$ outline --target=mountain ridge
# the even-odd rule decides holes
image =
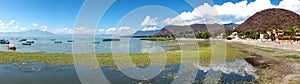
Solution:
[[[240,32],[261,32],[270,31],[273,29],[278,29],[285,30],[289,27],[294,26],[300,26],[300,15],[292,11],[284,9],[276,8],[273,8],[264,10],[261,11],[256,13],[250,17],[243,23],[237,27],[236,28],[237,31]]]

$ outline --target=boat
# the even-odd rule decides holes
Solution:
[[[74,42],[74,40],[69,40],[66,42]]]
[[[55,41],[57,39],[50,39],[51,41]]]
[[[19,42],[26,41],[28,40],[26,39],[23,39],[19,40]]]
[[[7,44],[11,43],[7,40],[2,39],[1,41],[0,39],[0,44]]]
[[[91,43],[99,44],[101,42],[99,41],[96,41],[94,42]]]
[[[106,41],[120,41],[120,39],[116,39],[112,38],[113,39],[103,39],[104,43]]]
[[[31,45],[31,43],[26,43],[28,42],[24,43],[26,42],[22,43],[22,45]]]
[[[34,43],[34,41],[26,41],[26,43]]]
[[[16,48],[13,44],[9,44],[7,47],[7,49],[15,51],[16,49]]]
[[[62,43],[62,41],[54,41],[54,43]]]

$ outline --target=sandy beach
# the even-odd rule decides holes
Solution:
[[[267,41],[263,42],[259,40],[227,40],[227,42],[236,42],[244,44],[254,45],[262,47],[274,48],[287,50],[296,51],[300,51],[300,43],[293,43],[293,44],[289,42],[284,43],[280,43]]]

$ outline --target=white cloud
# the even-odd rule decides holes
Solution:
[[[75,34],[96,34],[96,29],[94,29],[83,27],[78,27],[80,28],[75,28],[74,31]]]
[[[6,22],[2,20],[0,20],[0,32],[16,32],[20,31],[26,27],[20,27],[16,20],[10,20]]]
[[[224,20],[219,23],[220,24],[228,24],[233,22],[230,20]]]
[[[237,23],[241,23],[242,22],[257,12],[267,9],[272,8],[281,8],[289,10],[297,13],[300,14],[300,1],[298,0],[284,0],[279,3],[279,5],[272,5],[270,0],[257,0],[253,2],[252,2],[247,5],[248,2],[246,1],[242,1],[234,4],[230,2],[225,3],[222,5],[214,5],[213,7],[217,9],[218,14],[221,16],[234,16],[236,20],[237,19],[242,19],[237,22]]]
[[[158,22],[157,24],[158,17],[151,18],[150,16],[146,16],[144,20],[140,25],[143,26],[156,25],[158,25]]]
[[[236,22],[236,24],[241,24],[245,21],[238,21],[240,22]]]
[[[123,26],[118,28],[113,27],[115,28],[110,28],[105,31],[105,34],[110,34],[123,35],[131,35],[136,32],[135,31],[135,30],[127,26]]]
[[[157,30],[159,29],[155,26],[151,27],[145,27],[140,31],[152,31]]]
[[[215,8],[214,8],[208,4],[207,3],[203,3],[205,4],[201,5],[193,10],[192,12],[184,12],[173,18],[168,18],[164,20],[163,19],[163,24],[170,25],[188,25],[198,23],[208,23],[206,24],[215,23],[221,23],[218,21],[219,22],[214,22],[217,18],[218,15]]]
[[[89,35],[96,34],[96,29],[92,29],[84,27],[79,27],[77,28],[60,28],[49,30],[49,32],[56,34],[82,34]]]
[[[34,27],[33,29],[37,29],[39,28],[38,24],[34,23],[29,24],[31,25],[24,26],[20,25],[16,20],[10,20],[8,21],[0,20],[0,32],[18,32],[30,30],[28,29]],[[48,28],[48,26],[40,26],[41,30],[46,31]]]
[[[33,23],[32,22],[32,26],[37,27],[38,25],[39,24]]]
[[[300,0],[284,0],[279,3],[279,5],[272,5],[270,0],[257,0],[248,4],[246,3],[249,3],[245,0],[234,4],[230,2],[225,3],[222,5],[214,5],[212,6],[206,3],[195,8],[193,11],[189,12],[183,12],[177,16],[173,18],[168,18],[162,21],[164,25],[188,25],[198,23],[204,23],[208,24],[217,23],[231,22],[229,20],[221,21],[219,18],[218,20],[219,17],[232,16],[236,18],[229,18],[233,21],[233,19],[239,23],[244,22],[244,20],[245,20],[257,12],[261,11],[265,9],[272,8],[281,8],[290,10],[299,14],[300,14]]]
[[[9,25],[12,25],[17,24],[16,20],[10,20]]]
[[[48,26],[41,26],[42,31],[47,31]]]
[[[131,28],[127,26],[123,26],[125,27],[114,28],[104,29],[97,29],[99,30],[82,27],[76,28],[61,28],[50,30],[48,30],[52,33],[57,34],[108,34],[123,35],[130,35],[134,33],[136,31]]]
[[[99,34],[104,34],[105,33],[105,29],[100,29],[98,30]]]
[[[23,31],[27,30],[27,28],[25,27],[21,27],[20,30]]]
[[[73,28],[57,28],[59,29],[54,29],[48,31],[55,34],[73,34],[74,30]]]

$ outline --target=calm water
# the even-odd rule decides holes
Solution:
[[[37,37],[35,41],[34,38],[30,37],[0,37],[2,39],[6,39],[12,42],[10,43],[15,45],[17,49],[16,52],[34,52],[53,53],[59,53],[72,54],[72,42],[67,42],[68,40],[72,40],[72,37],[68,36],[57,36],[53,37]],[[148,52],[148,49],[155,45],[156,46],[162,46],[160,47],[166,46],[173,45],[173,43],[160,42],[148,41],[143,41],[136,38],[128,39],[130,38],[121,38],[121,41],[105,42],[102,41],[103,38],[108,38],[106,37],[97,37],[96,36],[95,41],[99,42],[98,41],[101,43],[93,43],[93,41],[88,41],[87,38],[92,38],[90,37],[81,37],[80,42],[82,43],[77,42],[73,42],[77,45],[95,45],[95,47],[90,47],[96,50],[94,51],[97,53],[111,53],[111,46],[113,46],[117,49],[122,49],[127,48],[128,45],[130,47],[127,49],[129,53],[143,53]],[[31,45],[22,45],[21,42],[17,42],[22,39],[34,40],[32,41],[36,42]],[[6,48],[7,44],[4,44],[0,45],[0,51],[11,51]],[[54,41],[49,40],[51,39],[55,39],[58,41],[62,41],[62,43],[54,43]],[[113,52],[116,53],[122,53],[120,52]],[[128,43],[127,41],[129,41],[129,45]]]
[[[80,81],[76,73],[75,69],[73,65],[52,65],[41,63],[14,63],[10,64],[0,64],[0,78],[1,84],[80,84]],[[218,65],[206,66],[200,66],[194,83],[199,83],[205,79],[205,75],[209,72],[218,73],[222,73],[219,82],[222,83],[233,83],[250,82],[257,76],[253,73],[257,70],[243,59],[238,59],[233,61]],[[159,75],[154,78],[147,81],[140,80],[136,80],[126,76],[121,72],[111,67],[107,67],[97,68],[102,70],[108,80],[113,84],[124,84],[139,83],[144,82],[149,83],[170,84],[174,79],[172,75],[177,74],[180,67],[179,65],[169,65],[164,67],[171,70],[162,71]],[[89,68],[87,67],[80,67],[83,68]]]
[[[81,84],[76,72],[74,65],[57,65],[41,63],[29,63],[23,62],[25,63],[0,64],[0,78],[1,84]],[[255,74],[256,70],[253,66],[248,63],[243,59],[236,59],[236,60],[228,62],[223,64],[204,66],[198,66],[199,69],[195,79],[194,83],[200,83],[204,81],[206,77],[207,73],[222,73],[219,81],[221,83],[235,83],[250,82],[256,78],[258,78]],[[67,41],[72,39],[72,37],[57,36],[59,37],[38,37],[34,40],[34,38],[26,37],[0,37],[2,39],[7,39],[18,48],[15,52],[33,52],[56,53],[61,53],[72,54],[72,43]],[[162,42],[146,41],[142,41],[138,39],[134,39],[122,38],[121,41],[111,42],[102,42],[102,39],[108,37],[98,37],[94,40],[101,42],[96,44],[86,40],[89,37],[82,37],[81,42],[82,44],[74,42],[74,43],[82,45],[96,45],[90,48],[95,48],[96,53],[111,53],[111,46],[121,49],[127,48],[126,42],[130,40],[128,52],[133,53],[142,53],[146,52],[154,46],[158,46],[162,47],[176,45],[171,42]],[[168,69],[168,70],[163,71],[157,76],[152,79],[146,81],[133,79],[125,75],[117,69],[108,66],[96,69],[102,70],[108,80],[113,84],[123,84],[142,83],[167,84],[171,83],[176,75],[179,71],[180,65],[168,65],[164,67]],[[18,41],[22,39],[26,39],[35,41],[35,43],[29,46],[27,45],[23,45]],[[7,44],[2,44],[4,45],[0,45],[0,51],[10,51],[6,49]],[[49,39],[55,39],[63,42],[57,44]],[[91,67],[79,67],[86,69]]]

